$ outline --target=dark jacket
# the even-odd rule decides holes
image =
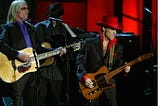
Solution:
[[[56,48],[61,47],[66,45],[68,39],[67,36],[67,32],[65,28],[61,23],[57,23],[57,24],[54,28],[52,25],[50,20],[46,20],[42,21],[36,24],[35,27],[37,28],[38,32],[38,37],[40,38],[38,38],[41,43],[48,42],[51,46],[51,48]],[[64,57],[60,57],[61,56],[57,55],[53,56],[53,57],[55,61],[54,63],[48,66],[46,66],[40,69],[42,70],[41,75],[46,78],[51,79],[57,80],[61,80],[63,79],[62,77],[62,73],[66,72],[65,71],[65,62]]]
[[[1,31],[2,29],[2,32],[0,36],[0,51],[5,54],[8,58],[9,59],[15,59],[17,54],[17,50],[18,51],[26,48],[25,38],[24,37],[20,27],[19,27],[18,23],[9,23],[11,24],[6,24],[2,26]],[[39,53],[44,51],[41,47],[39,41],[37,39],[36,32],[32,31],[34,30],[28,29],[29,34],[30,36],[33,49],[35,49],[37,53]]]
[[[109,58],[109,52],[107,52],[105,56],[103,56],[102,47],[102,41],[101,41],[99,36],[95,38],[92,38],[86,39],[83,46],[79,52],[77,56],[77,59],[76,63],[77,67],[77,75],[79,79],[84,75],[87,73],[93,73],[97,72],[99,68],[103,66],[103,65],[108,67],[109,65],[108,66]],[[123,46],[120,44],[118,42],[115,46],[115,50],[112,66],[112,70],[109,71],[111,71],[116,68],[120,66],[124,63],[123,58]]]

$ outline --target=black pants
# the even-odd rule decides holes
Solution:
[[[61,88],[63,80],[60,72],[57,66],[53,64],[53,65],[43,68],[42,68],[36,72],[38,73],[32,73],[35,74],[31,76],[26,88],[25,87],[24,94],[24,106],[44,106],[45,103],[45,106],[59,106],[60,99],[61,95]]]
[[[60,101],[61,91],[62,81],[53,80],[49,80],[41,77],[39,79],[38,77],[36,84],[30,85],[29,85],[25,88],[24,95],[24,106],[44,106],[45,103],[45,106],[58,106]]]
[[[44,104],[47,92],[46,89],[46,83],[44,79],[41,79],[37,77],[36,73],[33,73],[31,77],[30,75],[29,83],[28,81],[27,85],[24,90],[23,97],[24,106],[44,106]]]
[[[11,84],[9,83],[5,83],[4,81],[0,80],[0,106],[5,106],[4,102],[5,103],[6,102],[2,100],[4,99],[1,98],[6,97],[11,97],[12,96],[11,92],[12,94]]]
[[[44,106],[59,106],[60,102],[61,92],[62,88],[61,90],[62,82],[63,81],[58,81],[54,80],[56,81],[52,80],[46,81],[48,82],[47,85],[48,89],[47,92],[48,90],[47,95],[46,105]]]
[[[1,96],[0,99],[0,106],[5,106],[3,100]]]
[[[13,106],[22,106],[22,101],[23,91],[25,87],[27,82],[30,75],[30,73],[26,74],[17,81],[14,83],[12,83],[12,94],[11,98],[13,99]]]

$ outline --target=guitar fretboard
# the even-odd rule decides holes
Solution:
[[[39,53],[36,57],[37,60],[41,60],[46,58],[60,54],[60,51],[65,48],[73,47],[73,51],[76,51],[80,49],[81,42],[77,42],[79,43],[74,43],[70,45],[68,45],[65,47],[60,47],[55,49],[55,50],[47,52],[40,54]],[[33,57],[35,56],[31,57],[31,62],[35,61],[35,57]]]
[[[145,54],[141,56],[139,56],[139,57],[124,65],[116,69],[105,75],[105,78],[108,79],[112,78],[113,76],[121,72],[125,69],[126,66],[132,66],[139,62],[143,61],[144,60],[148,59],[154,55],[153,53],[147,53],[149,54]]]

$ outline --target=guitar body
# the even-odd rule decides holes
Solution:
[[[109,85],[111,86],[106,86],[107,82],[108,84],[108,80],[102,79],[101,82],[102,80],[102,84],[99,80],[98,82],[100,76],[100,78],[101,78],[109,72],[108,68],[106,66],[102,66],[96,73],[88,73],[87,76],[92,80],[94,84],[94,88],[88,88],[81,82],[79,82],[79,86],[82,93],[85,98],[89,100],[94,100],[98,98],[103,91],[104,90],[115,86],[115,84]],[[103,83],[105,86],[101,86]]]
[[[51,65],[53,62],[54,64],[55,59],[54,61],[54,57],[49,57],[47,58],[46,58],[44,62],[39,66],[41,67]],[[43,42],[41,45],[42,47],[47,48],[51,48],[51,45],[47,42]]]
[[[44,62],[42,63],[41,63],[40,67],[47,66],[53,64],[55,62],[55,58],[50,56],[51,57],[46,58]],[[79,43],[74,43],[70,45],[66,45],[68,46],[64,48],[67,48],[72,47],[74,52],[75,51],[76,51],[80,49],[81,43],[82,42],[77,42]],[[41,45],[42,47],[47,48],[52,48],[50,44],[51,43],[45,42],[44,41]]]
[[[23,65],[23,63],[17,60],[16,61],[15,59],[13,64],[13,60],[8,60],[8,59],[4,54],[0,53],[0,78],[4,81],[8,83],[14,82],[21,78],[23,75],[31,72],[35,72],[37,70],[36,67],[36,63],[35,61],[31,62],[31,66],[25,71],[23,72],[19,72],[18,67],[19,66]],[[33,48],[25,48],[27,49],[23,49],[23,50],[19,52],[24,52],[30,54],[28,55],[33,56],[32,49]],[[15,67],[13,65],[14,63]]]

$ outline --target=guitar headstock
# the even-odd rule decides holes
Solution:
[[[138,58],[139,61],[143,61],[144,60],[149,59],[155,55],[152,53],[146,53],[148,54],[144,54],[139,57]]]
[[[74,48],[73,49],[73,51],[78,51],[81,47],[82,42],[80,40],[79,42],[71,44],[70,47]]]

